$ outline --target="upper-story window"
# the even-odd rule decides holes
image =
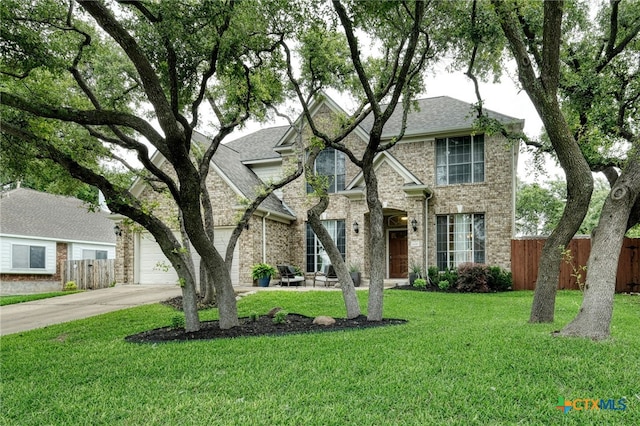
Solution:
[[[455,184],[484,182],[484,134],[472,136],[465,136],[436,139],[436,185],[450,185]]]
[[[326,148],[316,158],[314,170],[317,175],[327,177],[328,181],[328,193],[333,193],[343,191],[345,187],[345,180],[346,170],[345,157],[343,153],[332,148]],[[313,192],[311,186],[307,184],[307,193]]]
[[[41,246],[35,246],[14,244],[12,247],[12,269],[45,269],[45,260],[46,248]]]

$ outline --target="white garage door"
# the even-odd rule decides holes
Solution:
[[[136,282],[143,285],[176,285],[178,278],[176,272],[162,252],[159,246],[153,237],[148,233],[139,234],[137,250],[138,255],[136,259]],[[216,229],[215,235],[216,237],[214,242],[217,250],[223,257],[229,239],[232,232],[231,228]],[[239,281],[239,273],[237,257],[238,255],[238,248],[236,244],[232,266],[231,276],[233,284],[236,285]],[[199,281],[199,272],[200,257],[193,249],[194,265],[197,271],[196,276],[197,281]]]

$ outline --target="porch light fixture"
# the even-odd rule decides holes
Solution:
[[[359,225],[357,221],[354,221],[352,225],[354,233],[358,234],[359,232]]]
[[[117,223],[113,228],[114,234],[119,237],[120,236],[122,235],[122,231],[119,225]]]
[[[418,231],[417,230],[418,223],[416,219],[414,217],[411,221],[411,226],[414,232]]]

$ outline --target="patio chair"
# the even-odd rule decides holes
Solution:
[[[324,283],[325,286],[334,285],[339,282],[338,281],[337,275],[332,265],[327,265],[324,272],[319,271],[314,274],[313,287],[315,287],[316,281]]]
[[[306,286],[306,282],[304,276],[296,275],[296,271],[292,266],[288,265],[277,265],[277,268],[280,275],[280,285],[284,286],[286,282],[287,287],[292,285],[297,286],[301,285],[301,283]]]

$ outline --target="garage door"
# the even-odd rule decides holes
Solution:
[[[144,285],[176,285],[178,279],[177,274],[153,237],[148,233],[143,233],[138,236],[136,263],[136,283]],[[231,228],[216,229],[215,235],[216,237],[214,242],[217,250],[223,255],[230,236],[232,232]],[[239,270],[237,266],[238,247],[236,246],[234,253],[234,259],[232,265],[232,281],[236,286],[239,281]],[[193,253],[196,272],[196,278],[199,282],[199,270],[200,258],[194,249]]]

